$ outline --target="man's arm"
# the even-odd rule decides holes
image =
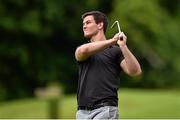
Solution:
[[[122,40],[118,40],[118,42],[117,42],[121,50],[124,57],[124,58],[120,64],[120,65],[124,71],[126,73],[131,76],[136,76],[141,74],[142,72],[141,68],[139,63],[135,57],[128,48],[126,44],[126,39],[127,41],[126,35],[125,37],[124,33],[122,33],[121,36],[123,36],[123,40],[121,41]]]
[[[123,46],[122,48],[121,46],[121,50],[124,56],[124,58],[120,64],[123,69],[128,75],[132,76],[136,76],[141,74],[142,72],[141,68],[139,63],[135,57],[130,51],[127,46]]]
[[[82,45],[76,49],[75,53],[75,57],[77,61],[83,61],[87,59],[89,57],[97,53],[98,52],[99,52],[107,48],[108,47],[113,45],[117,43],[117,39],[113,39],[113,38],[109,40],[100,41],[89,43]]]

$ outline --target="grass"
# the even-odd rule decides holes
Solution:
[[[155,118],[159,119],[157,118],[180,118],[180,92],[176,91],[171,91],[153,90],[123,90],[119,95],[119,109],[121,114],[121,118],[151,118],[151,119]]]
[[[158,118],[180,118],[180,91],[164,90],[143,90],[127,89],[123,89],[119,91],[119,105],[120,117],[123,118],[151,118],[149,119]],[[9,119],[14,118],[20,119],[21,118],[31,119],[36,118],[48,118],[48,109],[49,105],[47,101],[40,99],[34,98],[32,99],[27,99],[19,100],[8,102],[4,102],[0,103],[0,118],[5,118]],[[76,95],[67,95],[69,96],[65,96],[60,100],[59,101],[59,118],[75,118],[76,110]]]

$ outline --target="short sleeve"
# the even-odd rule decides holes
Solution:
[[[122,63],[121,62],[124,58],[124,57],[121,50],[118,46],[114,46],[113,48],[114,48],[113,52],[114,50],[116,57],[118,63]]]

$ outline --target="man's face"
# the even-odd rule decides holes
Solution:
[[[91,15],[87,16],[86,16],[83,21],[83,27],[84,37],[89,38],[93,37],[92,36],[97,34],[98,32],[98,26],[95,21],[93,16]]]

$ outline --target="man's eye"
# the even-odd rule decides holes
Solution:
[[[88,24],[92,22],[88,21],[85,23]]]
[[[86,25],[92,22],[90,21],[86,21],[88,22],[83,23],[83,27],[86,23]]]

